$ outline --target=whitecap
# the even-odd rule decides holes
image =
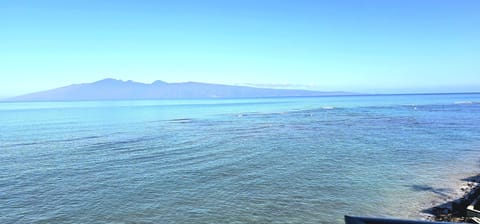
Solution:
[[[471,101],[458,101],[454,102],[454,104],[473,104],[473,102]]]

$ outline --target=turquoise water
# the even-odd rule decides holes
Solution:
[[[480,94],[451,94],[447,95],[414,95],[210,100],[113,101],[0,103],[0,223],[342,223],[343,215],[391,216],[407,218],[420,218],[420,210],[453,196],[462,178],[478,173],[480,154]]]

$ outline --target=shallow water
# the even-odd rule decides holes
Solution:
[[[343,215],[393,216],[407,218],[420,218],[420,210],[428,207],[434,201],[439,202],[452,196],[462,179],[479,172],[480,144],[480,94],[445,94],[441,95],[412,95],[215,100],[105,101],[0,103],[0,223],[125,223],[129,222],[164,223],[343,223]]]

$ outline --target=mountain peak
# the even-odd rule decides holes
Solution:
[[[239,86],[224,85],[195,82],[173,83],[171,84],[158,80],[150,84],[136,82],[131,80],[125,81],[111,78],[107,78],[95,82],[78,85],[72,85],[16,97],[11,100],[35,100],[39,101],[58,100],[114,100],[121,99],[125,100],[138,99],[182,99],[205,98],[240,98],[263,97],[321,96],[326,95],[349,95],[341,92],[323,92],[303,90],[258,88]]]
[[[93,84],[98,83],[122,83],[123,81],[118,79],[110,78],[106,78],[95,82],[93,82]]]
[[[153,85],[161,85],[168,84],[166,82],[159,80],[157,80],[151,83]]]

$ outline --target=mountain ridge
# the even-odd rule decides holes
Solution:
[[[343,92],[329,92],[308,90],[296,89],[285,89],[263,88],[243,86],[206,83],[196,82],[188,82],[170,83],[159,80],[149,83],[143,83],[130,80],[125,81],[118,79],[106,78],[94,82],[88,83],[73,84],[48,90],[31,93],[14,97],[8,98],[7,101],[52,101],[75,100],[108,100],[163,99],[188,99],[211,98],[242,98],[283,97],[320,96],[343,95],[353,95],[353,93]]]

